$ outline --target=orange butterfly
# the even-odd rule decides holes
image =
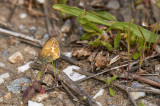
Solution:
[[[51,62],[59,58],[60,56],[60,51],[58,41],[54,38],[52,38],[48,40],[44,45],[42,49],[40,55],[39,53],[39,58],[38,58],[41,62],[41,63],[45,64],[49,62]]]

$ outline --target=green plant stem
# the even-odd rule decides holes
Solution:
[[[52,65],[54,76],[56,75],[55,67],[55,63],[53,59],[52,61]]]

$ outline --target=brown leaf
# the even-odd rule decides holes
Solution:
[[[28,101],[29,100],[31,100],[35,93],[35,89],[31,86],[30,85],[24,93],[22,99],[22,100],[25,105]]]
[[[72,56],[80,58],[81,57],[85,57],[91,55],[91,50],[90,50],[87,48],[81,48],[73,52]]]
[[[109,60],[108,56],[109,58],[109,53],[105,51],[100,51],[102,52],[98,52],[96,57],[95,58],[96,63],[95,61],[96,68],[97,67],[103,67],[107,66],[108,62],[109,64]]]

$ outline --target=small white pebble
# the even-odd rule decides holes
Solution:
[[[99,102],[95,102],[99,105],[97,106],[101,106],[103,105]]]
[[[79,69],[81,68],[73,65],[72,65],[70,66],[69,66],[63,70],[64,74],[65,72],[69,78],[74,81],[77,81],[81,79],[86,77],[86,76],[73,71],[71,70],[75,69]]]
[[[82,7],[84,6],[84,2],[81,1],[79,4],[79,6],[83,6]]]
[[[0,100],[0,102],[3,102],[3,97],[1,97]]]
[[[101,90],[97,93],[96,94],[93,98],[94,99],[95,99],[99,96],[103,95],[104,89],[99,89]]]
[[[21,15],[20,13],[20,18],[22,19],[26,18],[27,14],[26,13],[22,13]]]
[[[43,94],[39,93],[32,98],[33,101],[42,102],[42,101],[47,99],[49,96],[48,94]]]
[[[141,101],[144,105],[145,106],[158,106],[158,104],[155,104],[148,100],[142,99]]]
[[[65,41],[65,38],[60,39],[63,41]]]
[[[29,69],[30,68],[30,64],[34,62],[33,61],[29,61],[31,62],[28,62],[22,66],[18,67],[18,73],[22,73]]]
[[[6,65],[4,63],[0,62],[0,67],[4,67]]]
[[[25,29],[24,25],[20,25],[19,28],[21,30]]]
[[[45,0],[37,0],[37,2],[41,3],[41,4],[45,3]]]
[[[32,30],[36,30],[36,28],[37,27],[33,26],[28,29]]]
[[[15,52],[15,53],[11,55],[8,59],[9,62],[14,63],[18,63],[23,60],[23,56],[21,52]]]
[[[28,46],[24,48],[24,51],[29,54],[36,56],[38,54],[35,49],[32,48]]]
[[[72,23],[71,25],[71,19],[70,21],[69,19],[65,21],[64,24],[61,29],[61,32],[66,33],[68,33],[71,29],[72,25],[71,27]]]
[[[64,52],[63,54],[68,57],[71,58],[72,56],[72,52]]]
[[[28,102],[28,106],[45,106],[41,103],[38,103],[30,100]]]
[[[134,100],[136,100],[140,98],[141,97],[142,97],[146,96],[145,92],[131,92],[131,94]]]
[[[43,38],[45,39],[49,39],[49,34],[47,33],[45,34],[44,34]]]
[[[5,73],[1,75],[0,76],[0,84],[4,83],[4,79],[6,79],[10,77],[9,73]]]

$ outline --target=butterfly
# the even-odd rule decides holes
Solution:
[[[40,53],[38,58],[42,64],[46,64],[55,60],[59,58],[60,56],[60,51],[58,41],[54,38],[52,38],[48,40],[44,45]]]

